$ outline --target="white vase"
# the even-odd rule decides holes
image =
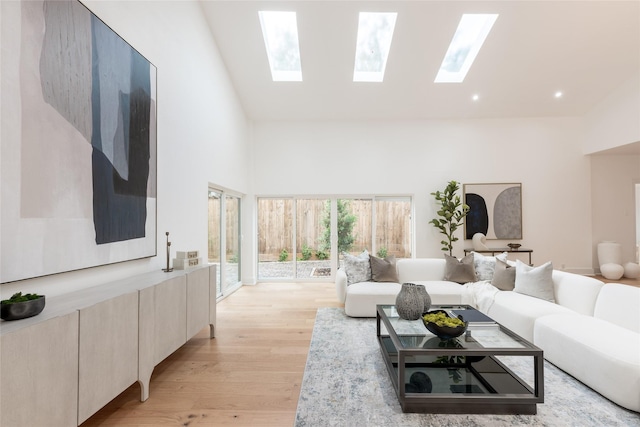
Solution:
[[[640,277],[640,265],[636,263],[629,262],[624,265],[624,277],[631,279],[636,279]]]
[[[621,245],[618,243],[610,241],[604,241],[597,244],[598,264],[601,266],[607,264],[615,264],[622,265],[622,254]]]

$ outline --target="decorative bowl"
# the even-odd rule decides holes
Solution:
[[[522,246],[520,245],[522,244],[515,243],[510,243],[506,245],[513,250],[517,249]]]
[[[455,338],[463,334],[466,330],[468,326],[468,322],[464,320],[462,316],[457,316],[460,320],[464,321],[464,325],[459,326],[455,327],[445,326],[439,326],[435,323],[426,321],[422,316],[421,318],[425,326],[428,330],[439,338],[445,340]],[[443,313],[447,317],[451,317],[446,311],[442,310],[433,310],[423,314],[423,317],[426,314]]]
[[[45,297],[44,295],[39,298],[27,301],[10,303],[4,303],[0,304],[0,318],[6,321],[17,320],[35,316],[42,312],[45,306]]]

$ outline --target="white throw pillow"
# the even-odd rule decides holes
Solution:
[[[369,254],[367,250],[365,250],[357,256],[352,255],[346,252],[343,252],[344,269],[347,277],[347,284],[349,285],[355,283],[370,281],[372,277]]]
[[[495,256],[486,256],[481,254],[477,252],[472,252],[474,259],[474,266],[478,282],[483,280],[490,281],[492,280],[495,268],[496,263],[496,259],[500,259],[506,261],[508,253],[504,252]]]
[[[531,296],[552,302],[555,302],[553,281],[552,280],[553,266],[550,261],[538,267],[532,267],[516,259],[516,269],[515,286],[514,291],[523,294]]]

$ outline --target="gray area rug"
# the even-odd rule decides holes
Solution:
[[[387,426],[421,427],[432,426],[580,426],[640,426],[640,414],[624,409],[608,400],[549,363],[545,361],[545,403],[538,405],[538,415],[464,415],[402,413],[376,339],[376,319],[360,319],[347,317],[341,308],[322,308],[318,310],[297,409],[295,426],[337,426],[354,427]],[[533,379],[532,358],[514,357],[517,361],[508,365],[530,385]]]

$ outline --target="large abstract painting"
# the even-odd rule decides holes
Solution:
[[[2,81],[1,258],[0,279],[2,283],[156,255],[156,69],[150,62],[78,1],[32,1],[2,2]]]
[[[522,239],[522,206],[521,183],[504,183],[496,184],[491,183],[487,184],[464,184],[463,190],[465,203],[471,208],[465,219],[465,239],[471,239],[475,233],[482,233],[489,239]]]

